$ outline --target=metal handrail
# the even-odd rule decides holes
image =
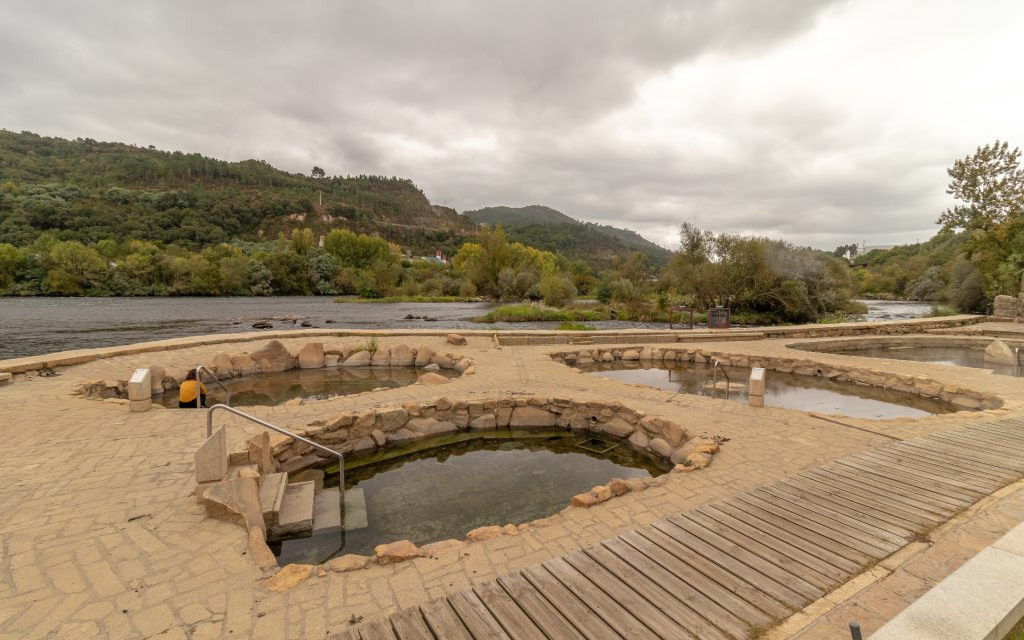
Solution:
[[[726,370],[719,360],[715,358],[713,365],[713,374],[712,397],[714,397],[717,390],[717,381],[718,371],[721,370],[726,380],[725,399],[728,400],[731,385],[731,381]]]
[[[202,365],[195,367],[197,383],[202,384],[202,373],[205,372],[211,377],[213,381],[225,391],[226,395],[225,404],[230,405],[230,392],[226,386],[219,379],[214,373]],[[202,408],[200,389],[197,389],[197,400],[196,404],[197,408]]]
[[[234,414],[270,430],[292,438],[297,441],[301,442],[329,455],[337,457],[339,465],[339,506],[343,509],[345,492],[344,457],[342,453],[291,432],[287,430],[262,420],[256,417],[224,404],[217,404],[208,408],[207,417],[207,437],[211,437],[213,430],[213,413],[219,409]]]

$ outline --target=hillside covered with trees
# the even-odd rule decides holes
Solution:
[[[609,268],[616,258],[638,251],[645,255],[650,263],[657,267],[664,267],[671,255],[670,251],[647,240],[631,230],[579,221],[554,209],[539,205],[522,207],[489,207],[473,211],[465,211],[464,215],[481,224],[503,227],[511,240],[566,256],[572,260],[582,260],[595,269]]]
[[[977,148],[975,153],[956,161],[947,171],[951,180],[947,191],[958,203],[938,217],[939,233],[926,242],[873,251],[851,258],[858,294],[870,297],[919,300],[948,305],[962,311],[985,311],[995,296],[1003,294],[1016,296],[1020,290],[1024,261],[1024,168],[1020,166],[1021,151],[1002,141]],[[851,247],[839,247],[836,252],[846,252]]]

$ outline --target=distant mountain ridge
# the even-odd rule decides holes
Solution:
[[[652,264],[664,265],[671,254],[669,250],[647,240],[632,230],[578,220],[552,208],[540,204],[520,207],[495,206],[462,212],[465,216],[478,223],[503,226],[513,240],[564,255],[572,259],[580,259],[598,267],[606,266],[614,257],[635,251],[639,251],[647,255]]]

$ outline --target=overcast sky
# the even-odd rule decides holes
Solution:
[[[290,171],[307,173],[315,163],[331,174],[386,174],[412,178],[433,202],[465,210],[494,205],[546,204],[577,218],[630,228],[665,246],[675,247],[678,223],[691,220],[715,230],[763,234],[824,248],[855,242],[886,244],[925,240],[937,230],[933,222],[947,204],[945,169],[952,161],[997,138],[1024,145],[1024,84],[1021,80],[1024,4],[1018,1],[853,0],[841,1],[487,1],[360,2],[200,1],[65,2],[6,0],[0,27],[0,128],[73,138],[86,137],[191,151],[232,160],[259,158]]]

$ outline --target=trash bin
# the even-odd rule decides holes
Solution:
[[[708,310],[708,325],[709,329],[728,329],[730,326],[730,310],[726,307],[714,307]]]

